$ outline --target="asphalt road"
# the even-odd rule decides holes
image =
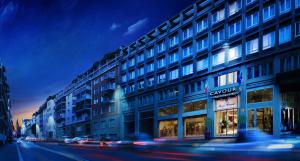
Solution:
[[[54,143],[41,143],[23,142],[20,144],[12,143],[0,147],[0,161],[132,161],[136,160],[140,161],[157,160],[169,160],[186,161],[199,160],[204,161],[208,160],[225,161],[278,161],[282,160],[291,161],[300,161],[300,151],[277,152],[259,152],[241,151],[211,150],[199,149],[195,147],[172,147],[138,148],[126,148],[104,147],[103,148],[91,146],[71,146],[61,145]]]

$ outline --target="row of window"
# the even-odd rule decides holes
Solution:
[[[212,59],[212,65],[215,66],[225,63],[225,62],[234,60],[240,58],[242,55],[242,45],[240,44],[229,48],[226,56],[226,50],[222,50],[218,52],[213,54]],[[269,31],[262,36],[262,49],[265,50],[274,47],[276,42],[276,37],[275,31]],[[280,28],[278,35],[278,40],[279,44],[282,44],[291,41],[292,37],[291,25],[287,25]],[[245,51],[246,55],[250,55],[259,52],[259,44],[260,42],[258,36],[246,41],[245,47]],[[144,66],[137,69],[137,75],[142,76],[147,72],[153,72],[155,67],[154,66],[154,62],[153,62],[146,65],[146,70]],[[197,61],[197,72],[208,68],[208,62],[207,58]],[[178,52],[174,52],[169,54],[169,64],[173,63],[178,62],[179,58]],[[161,68],[166,67],[167,63],[167,57],[157,59],[157,69]],[[193,56],[192,45],[189,46],[184,48],[183,53],[183,57]],[[183,66],[183,76],[193,73],[193,69],[191,64],[191,66]],[[296,36],[300,36],[300,24],[298,21],[295,25],[295,32]],[[129,72],[128,80],[135,79],[135,71]],[[126,75],[122,75],[122,83],[127,81]],[[178,75],[175,70],[174,73],[175,80]],[[178,74],[178,69],[177,72]]]
[[[276,3],[272,3],[263,7],[262,14],[263,22],[265,22],[275,18],[276,14]],[[259,11],[255,11],[247,15],[245,21],[246,29],[252,28],[259,25]],[[229,29],[229,38],[242,32],[242,24],[241,20],[238,20],[229,24]],[[221,42],[225,40],[225,33],[224,29],[219,29],[219,30],[212,32],[212,36],[211,40],[213,45]],[[279,13],[282,14],[291,11],[291,0],[280,0],[279,9]],[[241,9],[242,5],[241,0],[230,2],[229,7],[229,16],[237,12]],[[212,23],[216,23],[225,19],[225,12],[224,8],[217,11],[212,14]],[[197,21],[197,32],[200,32],[208,28],[208,16]],[[204,37],[197,41],[197,51],[200,51],[208,47],[208,37]],[[182,37],[183,40],[187,39],[193,36],[193,27],[183,28]],[[178,34],[173,34],[169,39],[169,46],[172,47],[179,43],[179,38]],[[160,53],[166,50],[166,45],[165,41],[160,41],[157,46],[157,52]],[[189,56],[192,52],[193,54],[192,48],[188,47],[183,50],[183,57]],[[154,49],[153,47],[148,50],[147,54],[147,58],[150,58],[154,56]],[[143,62],[145,58],[144,54],[142,53],[137,56],[137,62]],[[128,60],[128,66],[135,66],[135,59],[133,58]],[[296,28],[296,35],[299,35],[299,22]],[[122,65],[122,69],[125,70],[127,66],[125,62]],[[298,9],[298,1],[300,0],[296,0],[296,6]],[[282,40],[285,41],[287,40]]]

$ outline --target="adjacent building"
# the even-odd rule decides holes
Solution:
[[[121,132],[123,140],[135,133],[146,133],[153,137],[166,138],[200,138],[204,136],[205,130],[209,131],[212,137],[236,137],[240,129],[258,128],[263,131],[276,136],[299,133],[300,129],[300,96],[299,82],[300,62],[300,6],[299,1],[283,0],[200,0],[188,7],[177,15],[159,26],[128,46],[122,48],[120,64],[120,83],[125,95],[120,104],[122,112],[121,119]]]
[[[117,89],[118,77],[118,73],[119,69],[118,69],[120,50],[115,51],[104,55],[101,60],[94,64],[97,68],[94,74],[92,81],[92,107],[93,111],[92,120],[92,134],[95,139],[100,140],[116,140],[120,139],[120,128],[119,130],[120,121],[119,119],[120,111],[116,102],[116,100],[118,93]]]

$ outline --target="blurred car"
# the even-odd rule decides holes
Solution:
[[[65,144],[69,144],[72,143],[72,139],[68,137],[64,136],[66,137],[63,137],[63,141]]]
[[[22,143],[22,139],[20,138],[18,138],[16,142],[18,143],[16,144],[18,144]]]
[[[265,133],[258,129],[249,129],[247,130],[242,132],[244,136],[238,136],[242,138],[237,138],[237,142],[217,142],[211,141],[207,143],[200,145],[199,144],[198,150],[210,150],[217,151],[215,150],[226,151],[274,151],[278,150],[283,151],[289,151],[295,147],[296,146],[295,142],[288,141],[291,139],[276,138],[273,136],[269,134]],[[300,144],[300,141],[297,143]]]

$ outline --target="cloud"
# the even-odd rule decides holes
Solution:
[[[112,31],[113,31],[121,26],[120,24],[114,22],[111,26],[110,29]]]
[[[125,36],[130,34],[134,33],[141,28],[148,22],[148,18],[143,18],[145,19],[141,19],[136,22],[128,27],[127,31],[124,33]]]

